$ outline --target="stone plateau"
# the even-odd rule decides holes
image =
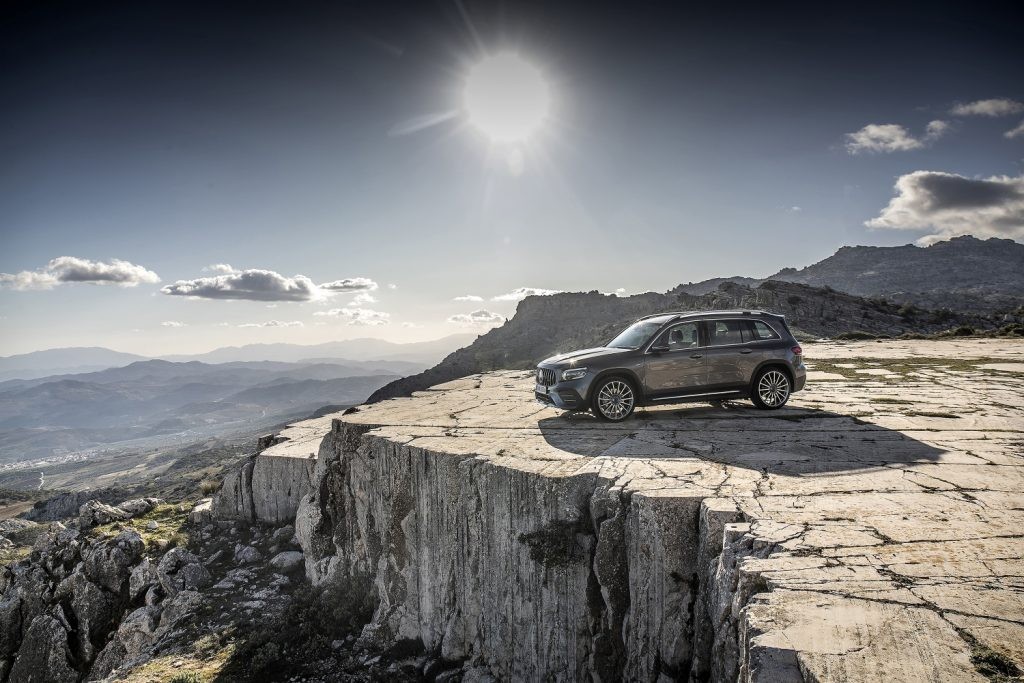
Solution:
[[[533,402],[530,374],[502,371],[466,378],[333,417],[319,449],[309,489],[298,505],[295,528],[312,582],[343,581],[372,590],[378,606],[362,640],[384,646],[415,642],[449,660],[461,660],[500,679],[786,681],[967,681],[1018,676],[1024,663],[1024,346],[1020,342],[968,341],[809,344],[810,387],[778,412],[760,412],[743,403],[647,409],[621,425],[602,424],[587,415],[566,415]]]

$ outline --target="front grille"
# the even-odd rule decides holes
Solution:
[[[556,374],[554,370],[543,368],[537,368],[536,379],[537,383],[546,386],[553,386],[556,382]]]

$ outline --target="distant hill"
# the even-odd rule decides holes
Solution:
[[[164,360],[177,361],[194,360],[209,363],[222,363],[240,361],[271,361],[300,362],[308,359],[382,360],[404,361],[429,365],[437,362],[450,352],[472,342],[477,335],[470,333],[461,333],[423,342],[397,343],[371,338],[362,338],[330,342],[313,345],[285,344],[253,344],[236,347],[223,347],[203,354],[163,356]]]
[[[239,431],[253,431],[311,413],[326,404],[349,405],[360,403],[375,390],[412,369],[421,370],[425,365],[411,365],[404,361],[349,361],[343,364],[269,362],[210,364],[193,361],[178,363],[161,360],[148,360],[96,372],[0,382],[0,463],[50,457],[136,441],[139,447],[160,446],[189,442]]]
[[[380,361],[386,364],[378,366],[388,372],[395,371],[407,374],[435,364],[450,352],[472,342],[476,335],[471,333],[460,333],[425,342],[397,343],[371,338],[363,338],[312,345],[290,344],[252,344],[239,347],[224,347],[202,354],[183,354],[164,356],[161,360],[179,363],[197,361],[209,364],[248,363],[258,362],[347,364],[351,362]],[[13,379],[29,380],[60,375],[72,375],[122,367],[138,361],[153,360],[140,355],[115,351],[100,347],[57,348],[0,358],[0,382]]]
[[[744,277],[716,278],[675,287],[670,293],[705,294],[715,290],[725,281],[754,287],[767,280],[787,281],[832,289],[865,297],[880,297],[893,302],[915,305],[921,308],[995,312],[1013,311],[1024,305],[1024,244],[1009,240],[993,238],[985,240],[964,236],[922,247],[908,245],[893,247],[845,246],[826,259],[801,269],[785,268],[765,279]]]
[[[842,332],[862,331],[876,334],[897,335],[907,332],[936,332],[961,324],[990,329],[1000,323],[998,317],[962,313],[928,311],[802,284],[768,280],[754,287],[724,281],[715,291],[697,295],[674,291],[664,294],[649,293],[628,297],[607,296],[597,292],[526,297],[519,305],[515,316],[503,325],[478,338],[474,343],[449,355],[438,365],[422,373],[394,381],[373,394],[368,402],[407,395],[435,384],[471,374],[498,369],[525,369],[550,356],[575,349],[601,346],[636,318],[653,313],[675,311],[761,309],[783,314],[796,333],[806,337],[832,336]]]
[[[1007,311],[1016,309],[1024,303],[1024,245],[1011,240],[993,238],[985,240],[964,236],[922,247],[910,245],[894,247],[842,247],[833,256],[801,269],[784,269],[770,278],[821,287],[828,286],[841,291],[868,297],[881,296],[891,301],[916,305],[925,308],[944,308],[967,311]]]
[[[100,347],[74,347],[51,349],[4,357],[0,357],[0,381],[13,378],[28,379],[50,375],[93,371],[112,367],[123,366],[136,361],[145,360],[144,356],[128,353],[123,353]]]

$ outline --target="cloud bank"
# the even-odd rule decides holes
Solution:
[[[328,291],[344,293],[374,291],[378,289],[378,284],[369,278],[357,277],[355,278],[346,278],[321,284],[321,288]]]
[[[227,264],[211,264],[202,270],[217,274],[188,280],[181,280],[161,288],[161,292],[168,295],[210,299],[263,301],[268,302],[300,302],[322,299],[337,293],[362,293],[362,304],[374,299],[367,293],[378,288],[377,283],[367,278],[347,278],[318,285],[305,275],[287,277],[271,270],[259,269],[238,270]]]
[[[453,298],[454,301],[478,302],[482,302],[483,298],[479,296],[475,295],[461,295]]]
[[[950,113],[955,116],[977,116],[998,117],[1016,114],[1024,112],[1024,103],[1007,98],[990,98],[992,99],[979,100],[965,104],[961,103],[954,106]]]
[[[446,321],[450,323],[462,325],[492,325],[504,323],[505,318],[501,315],[484,309],[480,309],[467,314],[458,314],[450,316]]]
[[[168,295],[212,299],[267,301],[306,301],[316,298],[318,294],[317,285],[307,277],[299,275],[289,278],[270,270],[251,269],[189,280],[180,280],[173,284],[162,287],[161,292]]]
[[[934,120],[927,125],[924,136],[916,137],[900,124],[870,124],[855,132],[846,134],[846,149],[850,154],[873,153],[888,153],[913,150],[922,148],[941,137],[950,130],[950,126],[946,121]]]
[[[30,290],[51,289],[58,285],[66,283],[83,283],[99,285],[107,285],[111,284],[123,287],[134,287],[142,283],[153,284],[161,281],[156,273],[138,265],[118,259],[112,259],[109,263],[68,256],[62,256],[51,260],[43,268],[33,271],[22,271],[14,274],[0,273],[0,285],[17,290]]]
[[[931,230],[935,232],[918,241],[925,244],[956,236],[969,234],[983,237],[1024,238],[1024,176],[994,176],[982,179],[935,171],[916,171],[899,177],[895,185],[896,195],[877,217],[864,223],[867,227],[903,230]]]

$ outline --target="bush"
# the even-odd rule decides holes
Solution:
[[[184,673],[178,674],[169,679],[169,683],[202,683],[202,680],[198,674],[193,672]]]
[[[976,332],[975,328],[966,325],[962,325],[957,327],[952,330],[952,334],[955,336],[971,336],[977,333]]]
[[[1024,324],[1018,323],[1011,323],[1000,328],[997,333],[998,336],[1024,336]]]
[[[209,479],[205,479],[200,482],[200,491],[203,496],[209,496],[218,491],[221,487],[221,482]]]

